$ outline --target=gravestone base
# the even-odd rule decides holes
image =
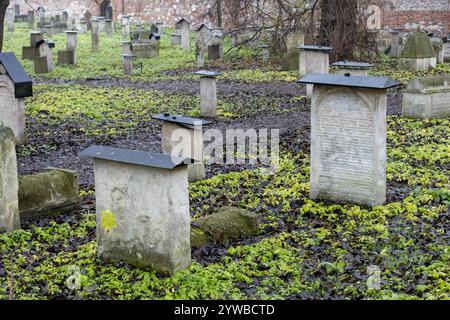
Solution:
[[[36,74],[43,74],[51,72],[52,70],[48,63],[48,58],[46,57],[38,57],[34,59],[34,70]]]
[[[416,93],[404,93],[403,98],[402,115],[407,117],[424,119],[431,118],[445,118],[450,117],[450,89],[446,92],[424,94]]]
[[[22,50],[22,59],[25,60],[34,60],[35,58],[38,54],[38,49],[35,47],[23,47]]]
[[[437,58],[435,57],[433,58],[401,58],[400,61],[400,67],[407,70],[414,71],[427,71],[436,67],[437,63]]]
[[[73,51],[59,51],[58,54],[58,64],[63,65],[74,65],[75,63],[75,52]]]

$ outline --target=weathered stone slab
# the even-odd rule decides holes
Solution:
[[[64,50],[66,51],[58,51],[58,64],[63,65],[74,65],[75,63],[75,53],[74,51],[70,51]]]
[[[99,256],[108,262],[123,261],[129,264],[144,267],[150,267],[159,272],[167,274],[172,274],[189,266],[191,262],[189,198],[188,189],[187,169],[180,159],[174,159],[167,155],[150,154],[141,152],[102,147],[92,147],[83,154],[95,157],[94,162],[97,220],[97,239]]]
[[[304,34],[296,32],[288,34],[286,41],[287,52],[283,56],[282,60],[282,64],[283,70],[288,71],[294,71],[299,70],[299,52],[298,47],[303,46],[304,44]]]
[[[450,75],[437,75],[414,79],[411,81],[403,92],[403,108],[402,112],[404,116],[416,118],[443,118],[450,117]]]
[[[15,147],[15,139],[14,134],[10,128],[0,126],[0,232],[9,232],[14,230],[20,228],[20,222],[18,198],[18,175],[16,154]]]
[[[183,19],[177,22],[176,27],[176,28],[181,37],[181,45],[184,50],[189,51],[190,51],[190,24],[187,20]]]
[[[95,19],[94,18],[91,22],[91,33],[92,51],[94,51],[94,52],[99,50],[99,44],[100,40],[99,35],[99,20]]]
[[[74,171],[57,169],[50,169],[49,171],[31,175],[27,175],[19,177],[19,209],[21,218],[35,218],[45,216],[52,216],[71,212],[80,205],[78,173]]]
[[[410,35],[406,43],[401,55],[400,60],[400,64],[401,68],[413,71],[427,71],[432,68],[436,68],[437,61],[436,54],[434,50],[431,42],[427,34],[423,32],[415,32]]]
[[[159,56],[159,41],[146,41],[144,42],[132,42],[131,45],[131,51],[134,56],[141,58],[153,58]]]

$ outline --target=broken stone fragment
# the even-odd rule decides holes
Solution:
[[[191,246],[198,248],[211,242],[222,244],[232,240],[238,240],[245,237],[258,235],[258,225],[257,216],[249,211],[244,209],[232,207],[223,207],[217,212],[209,216],[200,218],[196,220],[192,223],[193,226],[191,230]]]
[[[30,218],[55,215],[70,212],[80,205],[79,188],[79,182],[78,175],[75,171],[56,169],[50,169],[49,171],[30,175],[23,176],[19,178],[19,208],[21,218]]]

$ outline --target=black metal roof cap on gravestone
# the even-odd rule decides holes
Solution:
[[[152,153],[139,151],[102,146],[98,146],[94,145],[82,152],[81,155],[91,157],[95,159],[100,159],[124,163],[144,166],[157,168],[171,170],[184,165],[191,163],[190,159],[173,156],[172,155]]]
[[[205,70],[201,70],[194,72],[195,75],[199,75],[203,77],[216,77],[221,75],[221,73],[213,71]]]
[[[196,126],[204,125],[208,125],[212,123],[212,122],[200,119],[193,118],[177,115],[171,115],[167,113],[163,113],[165,114],[161,114],[153,116],[152,118],[156,120],[160,120],[168,122],[170,122],[178,124]]]
[[[13,83],[14,83],[15,95],[16,98],[22,98],[29,97],[33,95],[32,85],[32,81],[30,77],[26,73],[23,67],[18,60],[14,53],[8,52],[10,53],[0,53],[0,63],[4,68],[7,74]]]
[[[324,46],[320,46],[306,45],[305,45],[297,47],[301,50],[306,51],[316,51],[323,52],[327,53],[335,49],[331,48],[333,47]]]
[[[308,74],[303,78],[297,81],[299,83],[319,85],[338,86],[352,87],[372,89],[387,89],[399,86],[402,84],[397,81],[391,79],[387,77],[380,77],[360,76],[347,74],[345,75],[321,74]]]

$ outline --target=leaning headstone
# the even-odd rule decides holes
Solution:
[[[22,59],[25,60],[34,60],[37,56],[38,58],[38,50],[36,44],[40,41],[44,39],[43,36],[43,32],[39,31],[34,31],[30,32],[30,46],[22,48]]]
[[[91,24],[91,32],[92,50],[94,52],[99,50],[99,23],[98,19],[92,19]]]
[[[31,29],[35,28],[34,27],[35,20],[34,11],[30,10],[29,12],[28,10],[27,17],[28,27]]]
[[[0,125],[8,127],[13,131],[17,144],[23,144],[25,141],[25,105],[24,98],[32,96],[32,81],[29,77],[16,57],[13,53],[0,53]]]
[[[329,74],[329,54],[334,49],[330,47],[320,46],[299,46],[300,53],[299,58],[299,69],[300,77],[310,73],[317,74]],[[306,84],[307,92],[307,96],[312,97],[313,84]]]
[[[206,176],[205,171],[205,166],[203,160],[203,127],[211,123],[209,121],[181,116],[166,114],[155,115],[153,118],[154,119],[163,121],[162,132],[162,148],[164,154],[172,155],[174,154],[183,158],[187,158],[193,160],[191,164],[188,165],[188,179],[192,182],[203,180]]]
[[[403,51],[400,58],[400,64],[401,68],[408,70],[415,71],[427,71],[432,68],[435,68],[437,63],[436,54],[434,50],[430,40],[428,36],[425,32],[415,32],[410,35],[406,43]]]
[[[50,169],[47,171],[30,175],[21,176],[19,179],[19,210],[21,218],[38,218],[44,216],[53,216],[71,212],[77,208],[80,204],[79,187],[79,182],[78,173],[70,170],[56,169]]]
[[[283,70],[288,71],[297,71],[299,68],[299,52],[298,48],[304,45],[304,40],[305,38],[303,33],[293,32],[288,34],[286,41],[287,53],[282,57],[283,63]]]
[[[14,32],[15,26],[15,15],[14,8],[7,8],[6,12],[6,16],[7,28],[8,32]]]
[[[314,89],[311,108],[311,168],[310,173],[311,179],[310,198],[336,201],[351,202],[373,206],[385,204],[386,198],[386,119],[387,89],[401,85],[400,83],[384,77],[344,76],[340,75],[310,74],[298,82],[314,85]]]
[[[369,70],[373,68],[375,66],[372,64],[367,63],[363,62],[345,61],[339,61],[337,62],[332,64],[333,67],[338,67],[337,74],[341,75],[345,75],[348,74],[353,75],[368,76],[369,74]]]
[[[430,39],[434,50],[436,54],[437,64],[443,64],[444,62],[444,41],[442,38],[435,36],[431,36],[431,38]]]
[[[450,117],[450,75],[446,74],[418,78],[411,81],[403,92],[403,107],[402,114],[405,116],[415,118],[443,118]]]
[[[178,31],[181,37],[181,45],[184,50],[189,51],[190,51],[190,24],[186,19],[182,19],[176,23],[176,28]]]
[[[9,232],[20,228],[20,222],[18,196],[18,174],[14,135],[11,129],[6,127],[0,126],[0,232]]]
[[[150,267],[156,271],[166,274],[172,274],[189,266],[191,262],[190,231],[190,218],[188,184],[187,168],[184,163],[185,159],[168,155],[158,154],[96,146],[92,146],[81,154],[94,158],[94,167],[96,198],[98,255],[108,262],[122,261],[128,264],[145,267]]]
[[[216,72],[211,71],[202,70],[194,73],[200,76],[200,107],[202,116],[209,117],[217,117],[217,91],[216,78],[221,74]]]

